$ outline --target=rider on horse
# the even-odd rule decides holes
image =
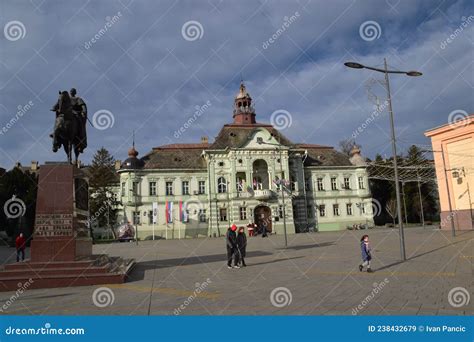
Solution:
[[[53,134],[49,135],[53,138],[53,152],[56,152],[63,145],[67,155],[68,155],[68,161],[71,162],[72,147],[74,147],[74,151],[76,155],[76,161],[79,154],[82,153],[87,146],[86,126],[87,118],[87,107],[84,101],[80,97],[76,97],[76,89],[72,88],[70,92],[71,96],[65,91],[59,92],[59,98],[56,104],[51,110],[56,112],[56,116]]]

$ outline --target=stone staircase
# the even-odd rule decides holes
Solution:
[[[16,291],[28,282],[28,288],[46,288],[59,287],[84,286],[98,284],[113,284],[125,282],[128,275],[135,263],[132,259],[125,259],[118,257],[110,257],[106,255],[94,255],[90,257],[79,258],[73,261],[32,262],[28,261],[4,265],[2,270],[0,270],[0,291]]]

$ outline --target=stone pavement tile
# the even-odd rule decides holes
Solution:
[[[210,278],[211,282],[204,292],[217,298],[198,298],[186,307],[182,314],[268,314],[330,314],[339,313],[347,315],[373,291],[374,285],[389,279],[385,287],[373,297],[376,302],[365,306],[362,314],[400,314],[406,312],[421,312],[436,313],[440,307],[448,310],[447,294],[453,287],[462,286],[472,291],[473,268],[471,263],[458,259],[444,267],[447,262],[466,241],[457,243],[455,248],[447,245],[450,238],[449,234],[445,237],[441,232],[411,228],[406,230],[407,252],[414,257],[404,263],[399,264],[398,235],[390,230],[374,230],[369,233],[375,247],[374,274],[361,273],[357,270],[360,254],[357,235],[340,232],[300,234],[289,237],[289,249],[283,249],[283,236],[272,236],[268,239],[249,239],[249,267],[239,270],[228,270],[225,266],[225,252],[223,239],[163,240],[140,242],[138,247],[134,244],[94,245],[94,253],[106,252],[113,256],[134,257],[138,262],[129,282],[121,286],[111,285],[115,298],[114,304],[102,309],[92,305],[92,293],[98,286],[43,290],[29,290],[9,308],[28,315],[22,302],[34,313],[41,313],[46,307],[49,314],[147,314],[151,287],[153,287],[152,302],[152,314],[174,314],[173,310],[183,303],[194,290],[196,285]],[[285,287],[292,293],[292,304],[281,309],[274,307],[270,301],[270,292],[277,287]],[[468,239],[471,247],[474,234],[470,232],[455,239]],[[0,293],[0,304],[7,300],[14,292]],[[11,252],[8,248],[0,248],[0,257]],[[465,308],[460,312],[468,312],[472,308]]]

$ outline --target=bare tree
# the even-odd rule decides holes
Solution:
[[[350,156],[350,152],[355,145],[357,146],[357,145],[354,138],[350,138],[342,140],[339,143],[339,147],[340,151],[348,156]]]

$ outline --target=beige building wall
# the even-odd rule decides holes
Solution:
[[[433,148],[441,210],[441,227],[444,229],[451,229],[451,219],[454,223],[456,229],[474,229],[473,217],[474,197],[473,191],[474,189],[474,115],[470,115],[464,120],[438,127],[425,132],[426,136],[431,138]],[[449,202],[450,198],[453,214],[450,213]],[[444,163],[443,160],[443,155],[442,150],[444,153]]]

